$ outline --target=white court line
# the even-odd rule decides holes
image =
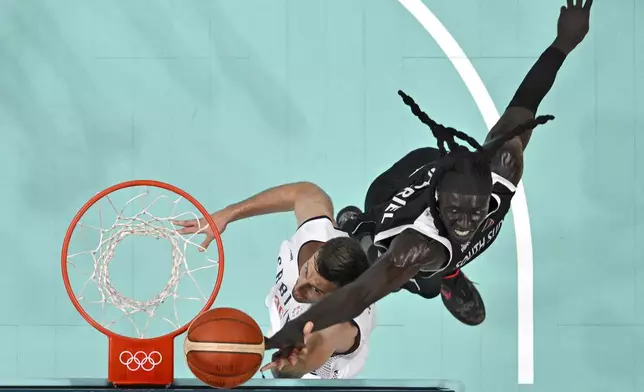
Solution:
[[[527,202],[523,185],[519,182],[512,204],[517,249],[518,279],[518,384],[534,384],[534,347],[533,324],[533,257],[530,224]],[[492,128],[500,117],[492,99],[474,67],[458,44],[449,32],[421,0],[398,0],[400,4],[404,6],[433,38],[454,66],[473,98],[488,128]]]

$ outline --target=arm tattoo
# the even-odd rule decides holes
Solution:
[[[392,261],[393,265],[399,268],[422,267],[430,267],[435,264],[443,264],[445,256],[441,245],[428,238],[415,230],[410,229],[406,229],[394,239],[390,250],[393,254]]]
[[[519,140],[516,138],[506,143],[492,158],[491,165],[492,171],[506,179],[515,185],[519,183],[522,177],[523,171],[523,152]]]

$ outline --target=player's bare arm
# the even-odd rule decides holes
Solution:
[[[247,199],[224,208],[222,212],[228,223],[251,217],[273,213],[294,211],[299,225],[314,216],[327,216],[332,217],[333,213],[333,207],[330,197],[318,186],[310,182],[298,182],[270,188]]]
[[[266,349],[298,347],[303,341],[303,327],[309,321],[314,324],[314,331],[325,329],[336,324],[348,322],[362,313],[366,308],[400,287],[417,273],[421,267],[426,270],[440,270],[447,264],[449,257],[447,251],[442,245],[412,229],[407,229],[393,239],[392,243],[387,252],[356,280],[332,293],[314,305],[300,316],[288,323],[271,338],[266,340]]]
[[[318,186],[309,182],[297,182],[270,188],[242,201],[230,205],[218,211],[211,214],[219,232],[223,232],[229,223],[248,218],[268,214],[294,211],[298,226],[305,221],[315,216],[326,216],[333,221],[333,207],[330,197]],[[188,220],[175,222],[175,224],[184,227],[178,231],[182,234],[191,234],[201,230],[207,235],[201,246],[206,249],[214,239],[214,234],[210,229],[202,230],[207,223],[204,218],[200,220]]]
[[[297,357],[294,364],[292,364],[285,360],[278,360],[264,367],[262,371],[270,369],[275,378],[300,378],[306,374],[320,368],[334,355],[346,353],[350,351],[355,345],[360,332],[354,323],[342,323],[330,327],[320,331],[315,332],[305,337],[306,353]]]
[[[518,126],[534,118],[541,102],[553,86],[557,74],[568,54],[581,43],[589,30],[589,22],[592,0],[567,0],[567,4],[561,8],[557,26],[557,35],[553,43],[544,51],[528,73],[517,90],[509,105],[498,122],[489,133],[486,139],[486,143],[505,133],[510,132]],[[523,171],[523,153],[529,142],[532,131],[530,130],[506,142],[504,146],[498,150],[492,161],[492,170],[517,185],[521,179]]]

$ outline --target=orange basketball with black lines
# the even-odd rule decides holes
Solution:
[[[198,379],[215,388],[234,388],[251,379],[261,366],[264,353],[264,336],[258,324],[247,314],[239,310],[231,308],[216,308],[205,312],[196,318],[189,327],[184,343],[184,351],[189,368]]]

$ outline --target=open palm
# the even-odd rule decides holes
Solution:
[[[571,52],[579,43],[581,43],[589,31],[590,13],[593,2],[593,0],[579,0],[567,0],[567,5],[561,7],[560,14],[557,26],[557,37],[560,41],[565,42]]]

